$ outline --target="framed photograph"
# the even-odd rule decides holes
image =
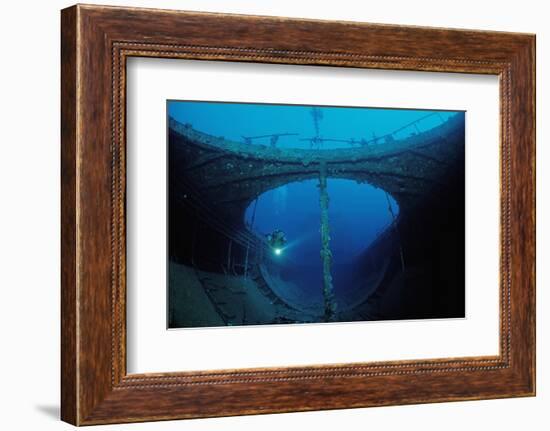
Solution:
[[[465,318],[465,167],[465,112],[400,109],[215,102],[169,100],[168,105],[168,329],[205,327],[448,318]],[[272,129],[292,126],[292,132]]]
[[[62,420],[82,425],[528,396],[535,393],[535,35],[96,6],[78,5],[62,11],[62,347]]]

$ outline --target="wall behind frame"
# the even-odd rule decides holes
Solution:
[[[72,428],[58,420],[59,406],[59,91],[59,9],[70,6],[73,2],[56,0],[47,1],[7,2],[3,6],[1,28],[3,55],[0,84],[2,125],[0,129],[0,178],[2,201],[0,216],[0,283],[3,295],[0,305],[3,345],[0,365],[5,372],[0,390],[1,399],[9,401],[0,420],[1,427],[7,429],[67,430]],[[463,430],[489,427],[502,431],[524,429],[542,430],[549,421],[550,385],[549,361],[550,355],[550,319],[546,312],[550,307],[550,296],[543,289],[550,281],[550,272],[544,265],[550,258],[550,232],[544,220],[550,220],[550,171],[542,168],[550,163],[550,148],[539,144],[538,149],[538,302],[538,397],[532,398],[469,402],[201,420],[99,427],[111,430],[262,430],[299,429],[332,430],[344,427],[348,430],[371,428],[422,430]],[[243,0],[120,0],[116,1],[102,0],[102,4],[288,16],[311,18],[352,20],[384,23],[529,32],[537,32],[537,111],[539,119],[550,117],[550,62],[550,31],[544,2],[526,0],[521,2],[464,0],[460,2],[423,1],[361,2],[346,0],[335,2],[318,2],[290,0],[269,0],[254,2]],[[550,125],[539,120],[538,143],[550,141]]]

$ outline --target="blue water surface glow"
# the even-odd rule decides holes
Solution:
[[[179,122],[191,124],[196,130],[216,136],[221,136],[233,141],[244,142],[244,137],[251,137],[282,133],[295,133],[299,135],[281,137],[277,145],[281,148],[310,148],[310,143],[307,139],[316,135],[311,106],[214,102],[180,101],[168,101],[168,114]],[[319,137],[341,140],[370,140],[384,136],[394,132],[394,139],[403,139],[413,134],[433,128],[458,113],[454,111],[345,107],[335,107],[323,106],[318,108],[323,116],[319,121]],[[350,148],[350,143],[329,141],[322,144],[324,149],[339,148]],[[269,145],[269,138],[252,139],[252,144]]]

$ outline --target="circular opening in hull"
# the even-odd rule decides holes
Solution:
[[[314,179],[290,183],[264,193],[249,205],[245,213],[245,222],[250,230],[268,241],[270,254],[269,258],[272,287],[282,297],[304,309],[317,309],[323,305],[323,260],[321,256],[321,216],[319,180]],[[351,180],[329,178],[326,183],[329,200],[328,211],[329,245],[332,256],[330,268],[336,301],[345,304],[347,295],[353,290],[351,275],[355,264],[372,242],[393,223],[399,212],[398,204],[387,192],[372,185]]]

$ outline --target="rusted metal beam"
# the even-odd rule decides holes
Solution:
[[[336,312],[336,305],[334,297],[334,291],[332,281],[331,269],[332,263],[332,253],[330,249],[330,233],[328,209],[329,207],[329,197],[327,189],[327,169],[326,164],[322,163],[319,166],[319,188],[320,194],[321,224],[320,228],[321,236],[321,255],[323,271],[323,281],[324,313],[324,319],[328,322],[334,320]]]

